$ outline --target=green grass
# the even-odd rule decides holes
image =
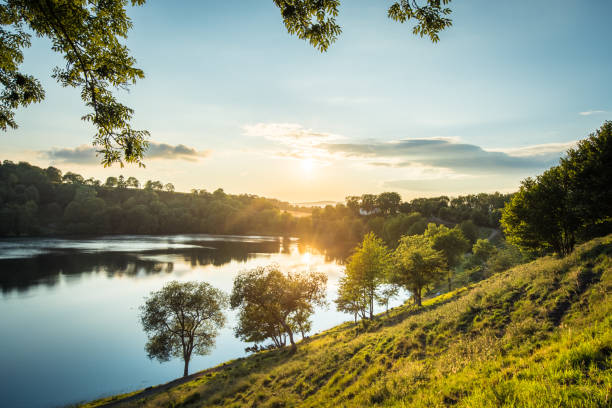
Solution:
[[[250,407],[331,406],[348,407],[371,406],[418,407],[454,406],[461,407],[606,407],[612,404],[612,235],[589,242],[564,259],[546,257],[495,275],[483,281],[425,301],[421,310],[408,305],[393,309],[368,324],[343,324],[302,342],[294,356],[283,350],[260,353],[232,362],[215,372],[206,374],[195,380],[122,405],[128,407],[196,407],[209,406]]]

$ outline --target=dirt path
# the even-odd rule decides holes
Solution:
[[[494,229],[487,238],[488,241],[490,242],[500,234],[500,230],[496,229]]]

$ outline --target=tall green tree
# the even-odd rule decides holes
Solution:
[[[145,348],[149,358],[155,358],[161,362],[169,361],[171,357],[181,358],[184,362],[184,378],[188,375],[189,363],[193,353],[201,355],[208,354],[215,343],[215,338],[220,328],[225,324],[226,319],[223,311],[227,306],[227,296],[221,291],[204,282],[184,282],[172,281],[164,286],[161,290],[152,293],[140,309],[141,313],[140,317],[143,328],[148,335],[148,341]]]
[[[387,271],[389,266],[390,256],[389,251],[384,242],[373,233],[367,233],[362,242],[348,260],[345,272],[345,278],[341,283],[341,291],[356,296],[353,300],[356,304],[365,304],[369,310],[369,316],[371,320],[374,315],[374,302],[382,296],[380,292],[387,281]],[[342,287],[346,284],[346,288]],[[343,299],[343,303],[347,302]]]
[[[584,239],[589,239],[598,235],[604,235],[612,231],[612,121],[606,121],[600,128],[586,138],[578,142],[577,146],[568,150],[565,157],[561,159],[561,168],[571,182],[570,201],[575,208],[582,223],[582,228],[580,232]]]
[[[393,268],[391,274],[391,281],[395,284],[408,290],[412,293],[415,304],[420,307],[422,304],[422,292],[427,286],[439,281],[446,273],[447,267],[444,254],[440,251],[434,249],[430,240],[423,235],[403,236],[393,254]]]
[[[432,248],[443,253],[448,267],[447,280],[448,286],[448,290],[451,291],[452,276],[454,269],[459,263],[462,257],[470,248],[470,244],[467,238],[463,234],[460,227],[456,226],[452,229],[442,225],[437,225],[431,222],[424,234],[427,238],[431,240]]]
[[[562,158],[561,164],[546,171],[535,179],[529,178],[523,181],[519,191],[505,207],[502,214],[501,222],[509,241],[524,249],[543,251],[550,249],[563,256],[569,254],[578,240],[612,232],[612,172],[610,164],[612,160],[612,122],[607,121],[598,130],[582,141],[574,148],[568,150],[566,157]]]
[[[567,173],[557,166],[546,171],[535,179],[529,178],[523,180],[518,191],[506,205],[502,214],[501,222],[509,242],[528,250],[544,251],[551,249],[563,256],[571,252],[576,242],[576,234],[581,224],[577,208],[574,202],[570,199],[571,181]]]

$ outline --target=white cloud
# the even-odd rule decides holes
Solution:
[[[598,114],[602,114],[607,113],[607,111],[601,110],[591,110],[587,111],[579,112],[579,115],[584,116],[589,116]]]
[[[571,141],[569,142],[544,144],[527,146],[515,148],[501,149],[487,149],[490,151],[502,152],[514,157],[521,157],[538,156],[554,154],[559,157],[566,151],[571,148],[575,147],[578,141]]]
[[[341,136],[330,133],[318,132],[311,129],[307,129],[298,124],[286,123],[259,123],[252,125],[247,125],[243,126],[244,135],[254,137],[261,137],[269,140],[276,141],[286,144],[315,145],[324,141],[329,141],[341,139]]]

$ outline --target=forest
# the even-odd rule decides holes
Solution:
[[[41,168],[25,162],[14,163],[5,159],[0,165],[0,236],[23,236],[129,234],[168,234],[191,233],[281,235],[300,236],[325,245],[341,242],[353,247],[369,232],[373,232],[393,246],[403,234],[422,234],[429,222],[459,224],[466,235],[475,241],[476,226],[499,228],[502,206],[511,199],[511,194],[487,193],[454,197],[417,198],[403,203],[400,194],[393,192],[347,197],[346,202],[319,208],[296,207],[286,202],[249,194],[227,194],[220,188],[212,192],[193,188],[190,193],[175,192],[173,184],[150,180],[141,184],[136,178],[110,177],[104,182],[69,172],[64,173],[55,167]]]

